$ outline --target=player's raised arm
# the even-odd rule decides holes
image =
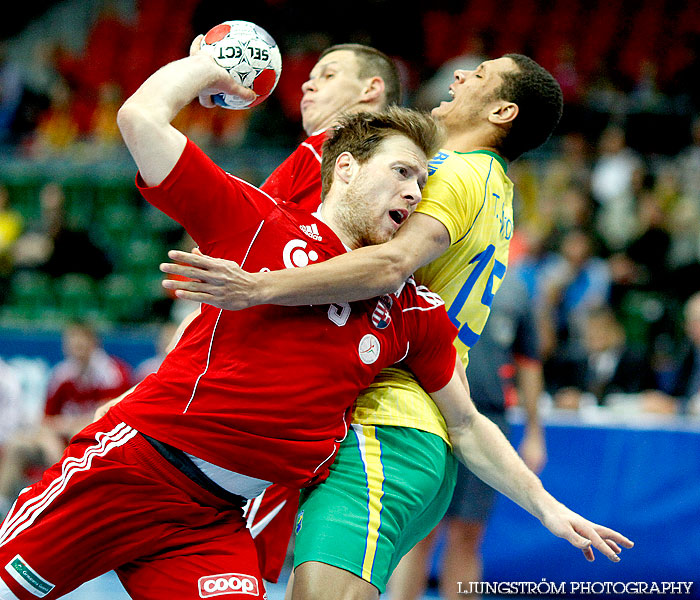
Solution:
[[[200,280],[196,281],[164,280],[163,286],[174,291],[178,297],[230,310],[238,310],[261,304],[297,305],[355,301],[394,292],[417,269],[441,255],[449,247],[450,239],[447,229],[441,222],[430,216],[417,213],[410,217],[392,240],[383,244],[363,247],[321,263],[310,265],[302,269],[289,269],[264,273],[247,273],[230,261],[179,251],[171,251],[168,256],[178,263],[165,263],[160,266],[163,272]]]
[[[618,562],[621,547],[631,548],[634,543],[618,532],[590,521],[572,511],[549,494],[544,488],[540,480],[525,464],[507,439],[496,425],[477,411],[466,390],[468,386],[461,365],[458,361],[451,381],[443,388],[431,394],[446,421],[449,435],[456,456],[476,475],[488,484],[508,497],[541,521],[554,535],[565,539],[583,552],[588,561],[594,560],[593,547],[614,562]]]
[[[239,95],[243,98],[251,98],[255,96],[254,92],[235,83],[228,73],[206,54],[198,54],[167,64],[149,77],[118,111],[117,122],[125,142],[137,165],[146,185],[155,186],[161,183],[176,164],[186,144],[186,137],[171,125],[171,121],[184,106],[202,94],[215,94],[220,92]]]

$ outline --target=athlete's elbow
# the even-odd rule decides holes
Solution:
[[[400,288],[404,283],[413,273],[414,269],[414,265],[409,261],[405,255],[393,252],[394,253],[387,253],[384,258],[384,265],[382,270],[384,275],[385,286],[389,292],[393,292]]]
[[[163,128],[167,123],[159,113],[152,107],[139,101],[137,98],[132,97],[122,105],[117,114],[117,124],[122,136],[127,143],[131,140],[135,140],[148,135]]]
[[[131,100],[127,100],[121,107],[117,114],[117,125],[125,141],[128,141],[136,135],[141,125],[146,118],[143,112],[137,104]]]

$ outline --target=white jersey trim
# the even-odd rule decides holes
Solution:
[[[302,146],[307,148],[311,151],[314,156],[318,161],[321,164],[322,160],[321,156],[312,145],[307,142],[302,142]]]
[[[188,410],[195,396],[200,380],[208,371],[215,334],[221,317],[223,313],[223,309],[220,309],[211,336],[207,356],[206,364],[204,369],[197,378],[194,385],[191,396],[183,412],[184,415]],[[265,222],[263,219],[259,225],[251,241],[244,257],[240,265],[242,269],[252,248]]]
[[[74,475],[89,470],[95,457],[105,456],[110,450],[122,446],[137,435],[137,431],[124,423],[120,423],[107,433],[101,432],[96,433],[95,438],[97,445],[89,446],[82,457],[69,457],[63,461],[61,475],[54,480],[41,494],[29,500],[15,511],[20,498],[16,501],[6,519],[0,532],[0,546],[4,545],[13,539],[20,533],[30,527],[42,513],[65,489]]]
[[[183,412],[184,415],[189,408],[196,394],[197,389],[200,381],[203,376],[207,373],[210,363],[212,348],[215,335],[218,324],[223,313],[223,309],[220,309],[214,326],[212,332],[209,345],[206,364],[204,369],[197,378],[194,385],[191,396]]]
[[[288,500],[284,500],[273,509],[264,517],[257,523],[250,528],[251,536],[254,540],[258,536],[282,509],[286,504]]]
[[[271,196],[264,191],[250,183],[230,173],[226,172],[227,175],[233,179],[234,179],[240,183],[242,183],[249,187],[253,188],[259,191],[270,200],[278,207],[278,202]]]

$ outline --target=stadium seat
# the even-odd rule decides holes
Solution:
[[[161,211],[148,204],[142,211],[142,217],[139,223],[139,230],[153,239],[157,240],[174,239],[178,239],[182,237],[183,228],[180,224]]]
[[[55,306],[51,279],[46,273],[30,270],[24,270],[15,274],[11,281],[9,303],[14,313],[17,317],[29,320],[37,320],[44,317],[48,309]]]
[[[97,237],[109,252],[115,264],[119,265],[126,260],[125,256],[134,228],[140,222],[139,213],[136,207],[129,203],[116,203],[103,207],[97,214],[95,233]]]
[[[121,263],[122,269],[134,275],[145,275],[154,273],[158,273],[158,265],[167,259],[167,249],[164,243],[151,239],[138,238],[130,240],[124,248],[124,252]]]
[[[99,319],[100,314],[96,282],[89,276],[76,273],[68,273],[58,278],[53,284],[56,291],[58,307],[63,315],[70,319],[74,318],[85,319]]]
[[[149,301],[148,297],[144,294],[133,278],[125,274],[112,274],[106,278],[99,287],[102,308],[104,312],[104,317],[111,322],[136,322],[142,320],[145,314],[145,309]]]

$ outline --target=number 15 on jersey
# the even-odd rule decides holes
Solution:
[[[459,322],[458,316],[464,307],[479,277],[484,273],[495,253],[496,247],[492,244],[474,257],[469,264],[476,264],[448,309],[448,315],[452,322],[459,330],[458,337],[464,344],[470,348],[475,344],[480,335],[471,329],[468,324]],[[479,303],[490,309],[494,296],[493,288],[494,276],[502,280],[506,271],[506,265],[495,259]]]

